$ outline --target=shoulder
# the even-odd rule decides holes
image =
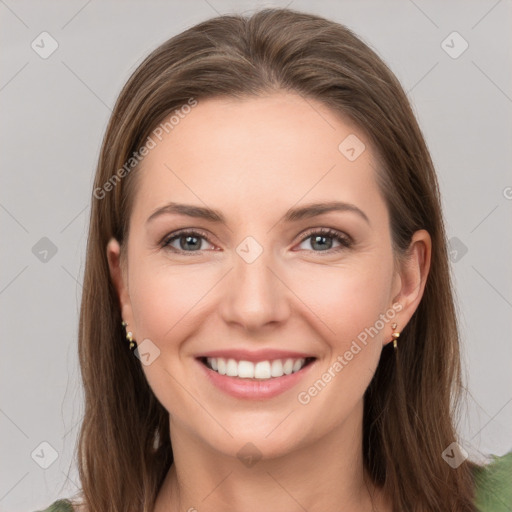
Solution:
[[[512,508],[512,450],[503,456],[492,456],[492,460],[489,464],[475,468],[474,472],[475,484],[475,496],[477,509],[482,512],[509,512]]]
[[[69,500],[65,499],[60,499],[51,504],[49,507],[43,510],[37,512],[74,512],[74,509],[72,504]]]

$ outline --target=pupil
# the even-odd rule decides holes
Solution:
[[[313,243],[313,247],[319,240],[323,243],[319,246],[321,250],[328,250],[332,245],[332,240],[330,244],[325,244],[325,240],[331,238],[327,236],[315,236],[314,239]],[[327,245],[328,247],[325,246]]]
[[[191,247],[194,248],[199,248],[200,246],[200,244],[199,237],[191,236],[185,236],[181,237],[181,241],[183,241],[183,239],[185,239],[185,244],[182,244],[180,244],[183,250],[191,249],[190,245],[188,246],[184,245],[189,242],[194,240],[196,241],[195,246],[196,247]]]

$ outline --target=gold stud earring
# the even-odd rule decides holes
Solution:
[[[132,332],[127,330],[126,327],[127,327],[127,323],[124,321],[122,321],[122,326],[125,327],[126,331],[126,338],[129,342],[129,349],[132,350],[135,348],[135,343],[133,340],[133,334]]]
[[[397,339],[399,338],[400,334],[400,332],[393,332],[392,335],[393,346],[394,350],[397,350]],[[396,329],[397,327],[397,323],[394,323],[391,325],[392,329]]]

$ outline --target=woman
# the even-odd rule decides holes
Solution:
[[[508,498],[501,473],[510,470],[510,455],[485,468],[467,460],[454,428],[456,406],[461,395],[459,343],[437,179],[425,142],[399,82],[375,53],[345,27],[316,16],[284,9],[267,9],[248,17],[225,16],[206,21],[170,39],[145,59],[122,90],[105,135],[94,186],[80,322],[79,355],[85,389],[85,415],[79,438],[78,463],[83,490],[73,504],[80,511],[364,511],[454,511],[501,510],[488,499],[491,488],[500,503]],[[47,510],[72,510],[70,501],[58,501]]]

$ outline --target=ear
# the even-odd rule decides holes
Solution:
[[[400,332],[407,324],[416,310],[422,298],[430,267],[431,257],[431,238],[429,234],[425,229],[414,232],[411,242],[394,280],[393,295],[392,303],[399,303],[402,307],[394,320],[397,324],[396,331]],[[390,339],[383,344],[390,343]]]
[[[111,238],[107,245],[106,251],[111,280],[116,290],[120,305],[122,319],[130,326],[130,329],[133,333],[133,317],[131,303],[129,295],[128,282],[128,270],[121,257],[121,248],[117,239]]]

